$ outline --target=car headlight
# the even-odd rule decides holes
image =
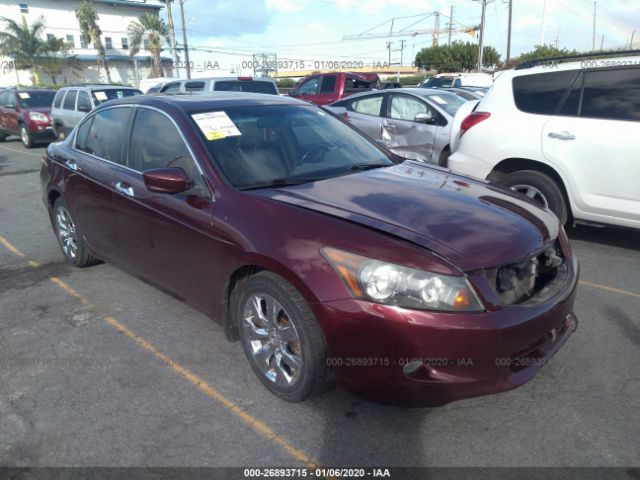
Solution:
[[[49,118],[44,114],[39,112],[29,112],[29,118],[34,121],[40,122],[47,123],[49,122]]]
[[[438,274],[385,262],[328,247],[320,249],[322,255],[331,265],[353,295],[358,298],[378,303],[416,309],[456,312],[477,312],[485,309],[466,277]]]

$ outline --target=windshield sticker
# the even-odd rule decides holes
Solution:
[[[30,97],[29,93],[25,92],[24,92],[17,93],[21,99],[26,99],[30,98]]]
[[[446,101],[439,96],[437,95],[432,95],[430,98],[434,100],[437,103],[441,105],[446,105],[447,103]]]
[[[222,139],[231,136],[240,136],[241,133],[236,126],[224,111],[220,111],[216,112],[210,112],[191,115],[192,117],[207,139],[207,140],[212,141]]]
[[[95,91],[94,94],[95,98],[100,101],[104,101],[108,99],[107,94],[103,91]]]

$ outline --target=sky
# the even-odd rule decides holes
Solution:
[[[440,12],[440,27],[442,31],[448,27],[450,10],[453,5],[453,26],[457,29],[480,24],[481,2],[471,0],[222,0],[186,0],[184,5],[191,59],[197,68],[218,66],[223,69],[235,69],[238,74],[248,74],[253,53],[276,54],[281,67],[301,65],[313,69],[328,62],[344,62],[348,65],[367,65],[388,63],[387,42],[391,42],[391,63],[400,63],[401,40],[405,39],[403,57],[404,66],[409,66],[419,50],[432,44],[433,35],[429,34],[401,37],[383,38],[389,31],[394,17],[394,31],[427,29],[435,27],[433,12]],[[580,51],[592,49],[593,0],[513,0],[512,57],[529,50],[542,42]],[[604,49],[628,46],[633,30],[637,28],[633,45],[640,49],[640,11],[635,0],[599,0],[596,9],[596,48],[600,47],[604,34]],[[505,59],[507,44],[508,2],[504,0],[489,1],[486,11],[485,45],[493,45]],[[380,34],[381,38],[362,40],[343,40],[344,35],[357,35],[367,31],[372,34]],[[478,42],[477,37],[454,31],[452,40]],[[174,3],[177,39],[181,44],[182,35],[178,6]],[[446,43],[448,34],[444,31],[440,36],[440,44]]]

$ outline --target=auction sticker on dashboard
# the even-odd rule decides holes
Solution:
[[[96,91],[95,93],[94,91],[95,98],[100,101],[104,101],[108,100],[108,96],[107,96],[106,92],[102,91]]]
[[[224,111],[217,111],[197,114],[193,114],[192,117],[207,139],[210,141],[222,139],[231,136],[240,136],[241,133],[236,126]]]
[[[29,99],[30,97],[29,93],[25,92],[23,92],[18,93],[18,94],[21,99]]]

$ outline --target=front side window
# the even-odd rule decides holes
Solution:
[[[88,93],[84,91],[80,91],[78,94],[77,109],[78,111],[85,112],[89,112],[92,108],[90,99]]]
[[[573,83],[580,71],[561,71],[553,72],[518,76],[513,78],[513,88],[515,104],[519,110],[528,113],[548,115],[552,115],[556,110],[565,93]]]
[[[580,115],[583,117],[630,121],[640,121],[640,68],[596,71],[585,72],[584,88]]]
[[[92,154],[115,163],[123,164],[122,151],[123,140],[127,135],[127,125],[130,112],[130,107],[105,109],[97,113],[93,118],[86,143],[85,151]]]
[[[350,105],[350,110],[363,114],[376,116],[380,116],[381,112],[381,108],[383,101],[383,95],[375,95],[353,100]]]
[[[75,109],[75,105],[77,93],[77,90],[69,90],[66,95],[63,104],[63,109],[68,110],[73,110]]]
[[[171,120],[161,113],[148,109],[140,108],[136,116],[133,129],[129,157],[129,167],[140,172],[158,168],[173,167],[179,167],[186,171],[190,178],[195,180],[199,178],[199,173],[189,151],[178,130]]]
[[[390,118],[395,119],[409,121],[414,121],[417,114],[429,112],[429,109],[425,103],[417,99],[404,95],[392,95],[390,105],[389,114]]]
[[[315,77],[315,78],[310,79],[303,84],[301,86],[299,90],[299,95],[315,95],[318,89],[319,78]]]
[[[215,114],[228,119],[234,127],[232,134],[222,138],[215,136],[211,141],[206,138],[206,123],[198,126],[198,117],[194,118],[194,127],[202,136],[219,168],[233,186],[240,189],[260,188],[274,184],[295,182],[302,183],[311,179],[322,179],[350,173],[364,166],[385,166],[394,164],[389,157],[364,136],[331,115],[314,106],[273,105],[229,108]]]

